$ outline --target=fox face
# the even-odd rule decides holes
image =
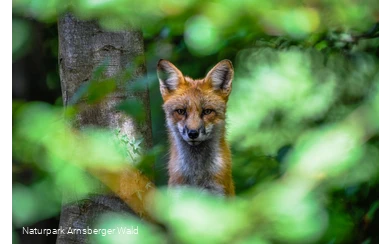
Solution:
[[[160,91],[164,101],[163,108],[166,115],[167,125],[170,131],[174,134],[176,138],[183,140],[191,146],[195,146],[212,139],[223,135],[223,131],[225,123],[226,104],[232,88],[232,81],[234,73],[232,63],[228,60],[224,60],[220,62],[210,70],[204,79],[193,79],[189,77],[185,77],[173,64],[165,60],[160,60],[157,67],[157,72],[160,84]]]

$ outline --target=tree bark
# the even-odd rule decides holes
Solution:
[[[90,104],[84,100],[77,101],[77,106],[79,110],[74,123],[75,127],[80,128],[90,125],[119,130],[130,138],[142,136],[145,150],[152,146],[151,123],[148,89],[134,92],[128,90],[129,83],[140,82],[136,79],[146,74],[144,62],[138,63],[139,58],[143,59],[143,37],[141,31],[132,29],[127,31],[111,32],[101,29],[95,21],[80,21],[70,14],[66,14],[58,21],[59,41],[59,66],[63,101],[65,106],[69,105],[72,98],[80,87],[87,81],[91,79],[94,70],[103,63],[106,62],[104,77],[114,77],[118,80],[116,90],[98,103]],[[137,212],[136,208],[132,209],[117,196],[113,193],[105,194],[100,194],[98,188],[96,194],[81,198],[70,192],[64,192],[63,206],[60,219],[60,225],[63,229],[76,228],[81,229],[89,227],[99,215],[108,211],[126,213]],[[141,124],[122,112],[117,111],[115,106],[127,99],[137,99],[144,105],[145,121]],[[57,243],[88,243],[88,235],[64,234],[58,234]],[[129,79],[120,80],[121,74],[131,66],[136,68]],[[122,185],[126,185],[126,179],[119,179],[117,183],[114,178],[115,186],[110,189],[117,193]],[[101,190],[107,186],[99,182]],[[131,177],[138,177],[133,174],[127,174]]]

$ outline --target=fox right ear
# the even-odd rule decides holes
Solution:
[[[179,69],[176,68],[173,64],[166,60],[162,59],[160,59],[157,66],[157,75],[159,80],[161,93],[163,96],[168,93],[177,89],[179,85],[182,81],[184,79],[182,74]]]
[[[212,68],[209,72],[206,77],[206,81],[210,82],[215,91],[219,91],[227,97],[228,97],[231,91],[232,87],[232,82],[234,74],[234,71],[233,66],[230,60],[225,59],[221,61]]]

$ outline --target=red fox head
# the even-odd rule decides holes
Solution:
[[[160,89],[164,103],[163,108],[165,112],[168,128],[177,138],[181,138],[190,145],[198,145],[204,141],[223,136],[225,121],[226,104],[232,88],[232,81],[234,73],[232,63],[228,60],[223,60],[211,69],[204,79],[199,79],[195,80],[191,78],[183,76],[180,70],[167,60],[160,60],[157,67],[157,72],[160,84]]]

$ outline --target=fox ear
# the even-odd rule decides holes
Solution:
[[[179,69],[176,68],[173,64],[166,60],[162,59],[160,59],[157,66],[157,74],[160,84],[160,90],[162,95],[164,95],[174,90],[176,90],[179,85],[179,83],[183,80],[183,76]]]
[[[225,59],[221,61],[211,69],[208,73],[206,77],[206,81],[211,83],[212,87],[217,91],[222,91],[225,95],[229,95],[231,91],[232,86],[232,82],[234,74],[233,66],[230,60]]]

